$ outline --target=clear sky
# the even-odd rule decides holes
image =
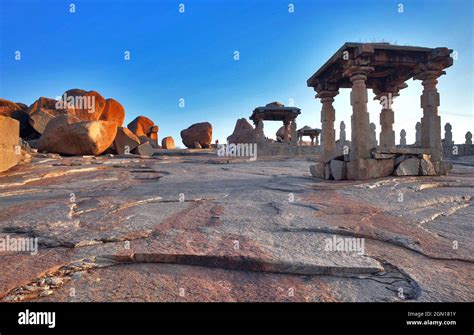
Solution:
[[[160,128],[159,137],[173,136],[177,144],[182,146],[179,132],[193,123],[207,121],[213,123],[214,135],[222,144],[232,132],[237,118],[248,118],[255,107],[274,101],[288,104],[291,98],[303,112],[297,120],[299,128],[305,125],[320,127],[320,103],[314,97],[314,91],[306,86],[306,80],[345,42],[383,42],[428,47],[448,47],[456,51],[457,57],[452,67],[447,69],[447,75],[440,78],[438,88],[441,95],[440,113],[443,125],[448,122],[452,123],[455,143],[463,142],[466,131],[474,132],[473,75],[473,0],[357,0],[285,0],[148,0],[102,0],[0,0],[0,98],[31,104],[40,96],[56,98],[69,88],[96,90],[107,98],[115,98],[126,108],[126,124],[139,115],[149,116]],[[406,129],[408,142],[414,142],[415,124],[422,116],[419,99],[422,89],[420,82],[409,81],[408,86],[394,102],[396,139],[402,127]],[[342,90],[335,100],[337,138],[340,120],[345,121],[349,137],[351,108],[349,101],[349,90]],[[370,117],[379,130],[379,105],[375,102],[369,102]],[[265,122],[266,136],[272,137],[281,124],[274,122]],[[21,51],[21,60],[15,60],[15,51]],[[123,59],[126,51],[130,52],[130,60]],[[70,3],[75,4],[75,13],[70,12]],[[289,12],[289,4],[294,4],[294,13]],[[234,60],[235,51],[239,52],[240,60]],[[181,97],[186,105],[182,109],[179,104]],[[180,4],[184,4],[184,13],[180,13]],[[403,12],[399,12],[399,4],[403,4]]]

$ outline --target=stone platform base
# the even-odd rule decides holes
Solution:
[[[258,151],[257,156],[266,156],[264,157],[273,156],[287,156],[312,155],[316,155],[320,153],[320,146],[307,146],[295,145],[291,143],[287,142],[282,143],[276,142],[271,143],[257,143],[257,147]]]
[[[351,180],[363,180],[375,178],[386,177],[391,175],[398,176],[422,176],[447,175],[452,168],[452,164],[447,162],[442,161],[432,162],[429,154],[421,153],[384,153],[375,150],[371,159],[344,160],[349,156],[340,156],[326,162],[320,161],[310,167],[311,174],[315,177],[327,179],[340,180],[350,179]]]

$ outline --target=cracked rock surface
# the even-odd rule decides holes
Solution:
[[[308,170],[315,158],[285,158],[253,161],[219,157],[207,149],[195,154],[161,154],[155,157],[45,157],[37,154],[31,164],[18,166],[0,176],[0,241],[7,239],[38,238],[38,254],[0,249],[0,300],[5,301],[474,301],[474,159],[464,159],[462,164],[455,164],[450,176],[390,177],[366,181],[329,181],[312,178]]]

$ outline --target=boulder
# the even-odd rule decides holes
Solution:
[[[127,128],[131,130],[133,133],[139,137],[142,136],[148,136],[153,127],[155,126],[152,120],[144,116],[137,116],[133,121],[128,124]],[[156,132],[158,132],[158,128],[156,125]]]
[[[144,144],[146,143],[150,144],[153,148],[158,148],[158,145],[155,143],[156,142],[149,137],[147,136],[139,136],[140,144]]]
[[[438,175],[447,175],[452,170],[453,166],[454,165],[450,162],[442,161],[438,161],[436,162],[432,162],[433,165]]]
[[[143,143],[145,144],[141,144],[134,149],[133,153],[142,156],[152,156],[155,150],[152,145],[148,143]]]
[[[282,141],[284,139],[285,135],[285,127],[283,126],[281,127],[280,127],[276,133],[276,137],[278,141]],[[291,141],[291,135],[289,131],[288,133],[288,137]]]
[[[394,175],[399,176],[414,176],[419,175],[420,167],[420,159],[418,158],[412,157],[400,162],[394,173]]]
[[[140,146],[140,141],[138,137],[127,128],[123,127],[118,127],[116,136],[113,143],[113,148],[116,153],[122,155],[126,154],[130,154],[139,144]]]
[[[40,136],[32,127],[29,122],[28,106],[24,105],[26,104],[12,102],[4,99],[0,99],[0,115],[12,118],[19,121],[20,127],[20,138],[27,139],[36,138]]]
[[[251,124],[244,118],[242,118],[237,120],[233,133],[229,136],[227,138],[228,143],[232,143],[236,144],[243,143],[255,143],[256,141],[255,131]]]
[[[36,132],[42,134],[50,121],[58,116],[65,115],[72,115],[77,117],[82,121],[92,121],[99,120],[106,105],[106,101],[97,91],[87,91],[79,89],[72,89],[65,92],[64,93],[59,100],[41,97],[28,108],[29,122]]]
[[[330,163],[330,167],[331,173],[335,181],[336,180],[340,180],[347,179],[347,163],[343,161],[337,160],[331,160]]]
[[[432,176],[436,175],[436,172],[435,167],[431,162],[430,160],[426,159],[421,159],[420,162],[420,169],[421,175],[426,176]]]
[[[202,149],[202,148],[201,144],[197,141],[196,141],[193,146],[195,149]]]
[[[72,89],[65,92],[62,97],[62,100],[58,101],[64,105],[60,107],[68,110],[68,114],[74,115],[84,121],[92,121],[99,120],[104,110],[106,105],[106,101],[104,97],[95,91],[87,91],[79,89]]]
[[[67,110],[63,108],[56,108],[60,107],[57,100],[43,97],[41,97],[33,103],[28,109],[27,112],[29,115],[29,124],[33,127],[35,131],[42,135],[48,123],[57,116],[69,114]]]
[[[158,147],[158,135],[159,127],[155,125],[151,127],[149,132],[147,135],[152,141],[152,146],[156,148]]]
[[[12,118],[4,116],[0,116],[0,172],[5,171],[16,165],[20,161],[21,157],[21,147],[19,144],[20,122]]]
[[[99,155],[109,148],[115,139],[117,132],[117,127],[115,123],[110,121],[81,121],[78,117],[71,115],[63,115],[55,118],[48,123],[38,143],[38,150],[67,155]]]
[[[122,105],[117,101],[113,99],[107,99],[105,105],[104,109],[100,117],[100,120],[108,121],[112,121],[116,123],[118,127],[122,127],[125,117],[125,111]]]
[[[310,171],[313,177],[322,178],[326,177],[325,176],[325,163],[323,162],[316,162],[315,164],[310,166]]]
[[[182,141],[185,146],[189,148],[195,148],[195,142],[199,143],[202,148],[209,148],[212,141],[212,125],[208,122],[203,122],[201,123],[197,123],[192,125],[188,128],[181,131],[181,135]]]
[[[162,148],[165,149],[174,149],[176,148],[174,140],[171,136],[170,136],[163,138],[161,144],[162,142]]]

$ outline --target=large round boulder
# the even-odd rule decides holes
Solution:
[[[255,143],[256,141],[255,135],[255,131],[251,124],[244,118],[242,118],[237,120],[233,133],[229,136],[227,138],[228,143],[232,143],[236,144],[243,143]]]
[[[197,123],[192,125],[188,128],[181,131],[181,135],[182,141],[185,146],[189,148],[196,148],[195,142],[199,143],[202,148],[209,148],[212,141],[212,125],[208,122],[203,122],[201,123]]]
[[[107,99],[106,102],[105,107],[100,117],[100,120],[108,121],[112,121],[116,123],[118,127],[122,127],[125,117],[125,111],[123,107],[119,102],[114,99]]]
[[[72,89],[65,92],[59,101],[64,105],[63,108],[69,110],[68,114],[74,115],[78,117],[84,121],[92,121],[99,120],[106,106],[106,100],[102,95],[95,91],[87,91],[79,89]]]
[[[68,155],[99,155],[109,148],[115,139],[117,132],[117,126],[115,122],[98,120],[96,121],[83,121],[78,117],[71,115],[62,115],[55,118],[48,123],[38,143],[38,150]]]
[[[162,142],[162,149],[174,149],[176,148],[174,140],[171,136],[168,136],[163,138],[161,144]]]
[[[148,118],[144,116],[137,116],[133,121],[128,124],[127,128],[130,129],[133,133],[139,137],[142,136],[148,136],[148,133],[149,135],[151,128],[155,126],[153,121]]]
[[[60,115],[72,115],[77,117],[83,121],[95,121],[100,119],[106,107],[106,101],[97,91],[87,91],[80,89],[69,89],[58,100],[49,98],[41,97],[28,108],[29,122],[37,133],[42,134],[50,121]],[[109,117],[113,121],[118,123],[123,116],[124,119],[124,111],[122,116],[120,111],[114,112],[121,108],[112,102],[102,120],[108,121]]]

